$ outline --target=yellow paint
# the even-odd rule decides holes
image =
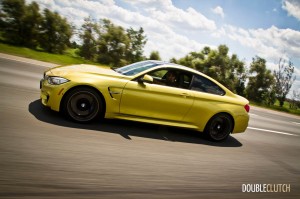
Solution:
[[[222,96],[179,88],[165,86],[154,84],[137,82],[137,78],[143,76],[148,70],[134,76],[126,76],[109,69],[104,69],[97,66],[89,65],[74,65],[70,66],[57,67],[46,71],[46,76],[60,76],[71,81],[60,85],[50,85],[45,79],[42,83],[41,98],[43,105],[47,106],[56,111],[60,111],[60,105],[64,96],[71,88],[79,86],[89,86],[98,90],[104,98],[106,106],[105,118],[115,118],[131,120],[166,125],[176,126],[195,129],[199,131],[203,131],[209,119],[218,113],[224,112],[230,114],[234,120],[234,128],[233,133],[243,132],[247,127],[249,119],[249,114],[245,111],[244,106],[249,103],[246,99],[234,94],[218,82],[207,76],[195,70],[176,65],[165,65],[162,67],[173,67],[201,75],[209,79],[221,87],[227,93]],[[163,66],[156,66],[157,69]]]

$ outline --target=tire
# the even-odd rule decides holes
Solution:
[[[220,113],[212,117],[207,124],[205,129],[205,133],[206,135],[210,140],[218,142],[227,139],[233,128],[233,123],[232,119],[229,115],[224,113]]]
[[[67,94],[63,102],[63,111],[66,116],[74,121],[81,123],[88,123],[100,117],[102,114],[104,110],[103,105],[101,98],[97,92],[90,88],[80,87],[73,90],[72,90],[68,93]]]

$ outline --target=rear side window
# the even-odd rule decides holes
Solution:
[[[200,91],[200,92],[204,92],[217,95],[225,95],[225,91],[216,84],[210,80],[204,77],[199,75],[195,75],[193,81],[192,80],[191,90]]]

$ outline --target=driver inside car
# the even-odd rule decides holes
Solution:
[[[166,75],[166,84],[167,86],[178,87],[178,74],[174,71],[168,71]]]

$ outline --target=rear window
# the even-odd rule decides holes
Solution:
[[[225,91],[216,84],[210,80],[204,77],[199,75],[195,75],[193,81],[192,80],[191,90],[193,90],[208,93],[218,95],[225,95]]]

